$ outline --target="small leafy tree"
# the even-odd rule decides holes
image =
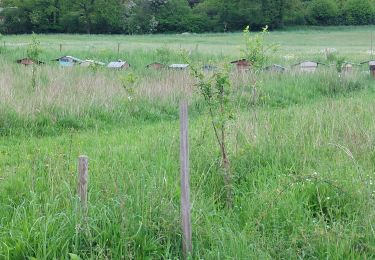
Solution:
[[[170,59],[170,58],[174,53],[173,54],[172,50],[165,46],[164,46],[157,49],[156,50],[156,54],[158,61],[159,61],[164,64],[168,63]]]
[[[33,61],[32,68],[32,73],[31,84],[34,90],[36,87],[36,75],[37,65],[41,51],[39,39],[38,41],[37,36],[34,32],[32,35],[32,41],[29,45],[27,51],[27,57]]]
[[[341,73],[343,68],[344,63],[345,65],[345,59],[346,61],[345,57],[340,57],[342,56],[338,57],[337,58],[335,64],[337,71],[337,72]]]
[[[245,46],[241,51],[244,57],[250,64],[252,69],[252,73],[250,74],[251,78],[251,83],[252,87],[253,97],[252,103],[255,104],[257,97],[258,73],[266,64],[269,59],[270,55],[275,52],[279,46],[275,44],[266,42],[266,37],[268,33],[268,26],[264,27],[261,32],[253,35],[251,35],[249,25],[243,31]]]
[[[339,53],[333,49],[333,50],[326,49],[325,51],[326,57],[326,61],[330,64],[334,65],[335,66],[338,73],[341,73],[342,71],[343,66],[345,63],[346,58],[343,56],[339,55]]]
[[[261,32],[251,36],[249,25],[243,31],[243,33],[245,44],[244,48],[241,50],[243,55],[251,64],[252,68],[258,70],[264,66],[268,60],[271,53],[273,53],[278,49],[278,45],[274,44],[270,44],[266,43],[266,37],[268,33],[268,26],[264,27]]]
[[[224,187],[227,207],[231,208],[233,204],[233,178],[230,166],[230,160],[229,160],[227,139],[228,131],[228,124],[229,120],[233,119],[232,102],[231,98],[232,92],[232,85],[230,81],[229,69],[225,68],[217,72],[210,76],[206,76],[197,68],[190,63],[192,74],[197,81],[196,84],[200,94],[203,98],[209,110],[209,114],[217,143],[220,149],[223,174]]]

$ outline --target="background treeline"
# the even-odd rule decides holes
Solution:
[[[272,28],[280,28],[286,25],[354,25],[375,24],[375,0],[96,0],[2,0],[1,4],[2,8],[0,29],[2,33],[29,33],[33,31],[39,33],[125,33],[129,34],[146,33],[185,32],[213,32],[234,31],[243,29],[245,25],[250,25],[252,29],[258,29],[267,24]]]

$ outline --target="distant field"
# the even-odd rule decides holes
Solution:
[[[296,70],[288,70],[284,73],[254,72],[239,73],[234,69],[230,71],[229,102],[233,117],[228,123],[227,146],[233,178],[234,207],[225,208],[223,175],[220,158],[220,150],[215,140],[209,109],[197,90],[196,83],[188,71],[152,70],[144,68],[149,62],[158,61],[167,63],[184,62],[180,49],[186,50],[192,62],[199,65],[211,63],[219,66],[241,57],[242,37],[240,33],[226,34],[122,36],[86,35],[38,35],[42,48],[41,59],[47,63],[37,67],[35,89],[32,83],[32,69],[15,63],[17,59],[25,57],[27,45],[31,40],[30,35],[4,36],[0,54],[0,259],[73,259],[182,259],[182,239],[180,213],[179,144],[179,103],[182,96],[189,101],[190,147],[193,259],[375,259],[375,79],[370,76],[367,64],[354,67],[352,72],[339,74],[334,61],[327,59],[323,49],[335,48],[341,56],[356,63],[370,59],[371,27],[332,27],[270,32],[268,41],[280,44],[280,50],[272,55],[268,63],[276,62],[288,67],[299,60],[315,59],[328,65],[319,67],[315,73],[301,73]],[[105,61],[125,59],[133,66],[127,71],[115,71],[99,67],[79,67],[61,68],[53,59],[65,54]],[[89,157],[88,217],[81,219],[77,194],[77,157],[84,154]]]
[[[192,51],[197,51],[211,55],[224,55],[232,58],[236,58],[240,56],[240,50],[242,46],[242,33],[223,33],[221,34],[187,34],[155,35],[137,35],[133,36],[115,35],[40,35],[39,38],[46,51],[51,51],[58,52],[61,44],[63,45],[63,53],[80,53],[85,52],[92,56],[99,55],[104,52],[117,52],[119,42],[121,51],[129,52],[137,50],[147,51],[154,50],[161,47],[167,47],[175,50],[184,49]],[[371,32],[375,33],[374,26],[364,26],[362,27],[335,27],[311,30],[307,29],[299,29],[284,31],[276,31],[270,33],[268,40],[281,46],[277,55],[283,56],[287,55],[292,57],[288,59],[299,59],[317,57],[321,56],[321,52],[327,48],[335,48],[342,54],[355,62],[360,61],[369,56],[371,48]],[[30,35],[17,35],[13,36],[4,36],[4,40],[7,46],[15,49],[24,47],[30,40]]]

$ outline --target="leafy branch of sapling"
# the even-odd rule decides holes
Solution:
[[[330,65],[334,65],[338,73],[341,73],[343,68],[343,66],[345,63],[346,58],[343,56],[339,55],[335,49],[331,50],[330,49],[326,49],[325,52],[326,60]]]
[[[258,70],[263,68],[266,63],[269,59],[270,54],[276,52],[280,46],[272,43],[266,43],[266,37],[269,33],[268,26],[265,26],[260,33],[257,33],[253,36],[250,31],[250,27],[248,26],[243,30],[243,34],[245,42],[245,46],[241,51],[244,56],[250,63],[252,68]]]
[[[36,80],[36,76],[37,64],[39,61],[39,57],[41,52],[40,43],[38,39],[37,40],[37,36],[34,32],[32,35],[32,41],[29,45],[27,51],[27,57],[32,60],[32,73],[31,84],[33,89],[35,89],[37,84]]]
[[[186,60],[190,65],[191,73],[196,80],[196,86],[200,94],[203,98],[208,108],[211,121],[216,140],[220,149],[223,174],[224,187],[226,200],[226,206],[230,209],[233,205],[233,178],[230,166],[230,162],[228,154],[227,135],[228,137],[228,122],[234,118],[232,110],[232,85],[230,81],[229,70],[228,68],[222,69],[210,75],[206,75],[187,59]]]
[[[258,74],[260,70],[264,67],[269,59],[270,55],[278,50],[279,45],[271,43],[266,43],[266,37],[269,33],[268,26],[264,27],[261,32],[251,36],[249,25],[243,30],[243,34],[245,45],[243,49],[241,49],[242,54],[246,60],[250,63],[251,69],[251,81],[253,94],[253,98],[252,103],[255,104],[256,102],[257,91],[258,81]]]
[[[338,56],[340,57],[337,57],[335,63],[337,72],[340,73],[342,73],[343,67],[345,63],[346,58],[342,56]]]

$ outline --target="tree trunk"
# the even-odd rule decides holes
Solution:
[[[226,196],[226,204],[228,208],[232,208],[233,202],[232,182],[232,178],[230,168],[229,158],[228,158],[226,146],[225,126],[225,122],[222,122],[221,127],[221,142],[219,142],[221,150],[222,156],[222,160],[224,175],[224,181]],[[224,88],[223,88],[221,89],[220,90],[221,97],[220,104],[221,113],[222,115],[225,113],[224,100]]]
[[[232,178],[230,169],[230,165],[226,149],[225,142],[225,129],[223,124],[221,131],[221,135],[222,140],[221,145],[222,161],[224,174],[224,181],[226,196],[226,204],[228,208],[232,208],[233,204]]]

